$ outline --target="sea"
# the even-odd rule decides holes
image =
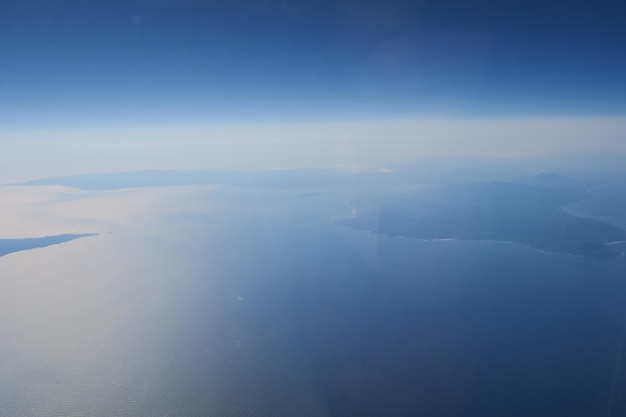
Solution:
[[[511,242],[423,241],[400,237],[393,238],[338,226],[336,221],[352,214],[347,200],[335,194],[215,187],[203,190],[190,207],[178,204],[175,212],[151,217],[146,211],[129,216],[122,222],[98,225],[97,235],[50,247],[14,253],[0,259],[0,415],[4,417],[197,417],[278,417],[283,416],[356,417],[374,416],[483,417],[613,417],[626,415],[626,257],[603,259],[544,253]],[[592,215],[605,212],[600,198],[569,208]],[[626,224],[618,210],[612,210],[612,222]]]

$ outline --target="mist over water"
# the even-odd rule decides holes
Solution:
[[[3,416],[157,416],[290,415],[361,416],[366,415],[525,416],[558,409],[557,415],[588,416],[608,407],[615,416],[623,405],[619,346],[625,314],[624,258],[602,259],[540,253],[516,244],[489,242],[428,241],[386,237],[339,227],[334,222],[351,214],[351,208],[334,195],[306,195],[293,191],[191,187],[177,194],[180,201],[153,214],[147,209],[140,224],[119,223],[113,232],[48,248],[12,254],[0,260],[0,314],[1,360],[6,377],[0,383]],[[199,217],[199,208],[212,214]]]
[[[279,417],[620,417],[626,415],[626,243],[626,197],[625,168],[626,10],[620,2],[405,0],[242,0],[220,1],[178,0],[0,0],[0,417]]]

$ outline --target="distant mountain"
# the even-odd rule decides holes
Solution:
[[[258,170],[218,170],[214,169],[198,170],[153,170],[81,175],[44,178],[11,185],[59,185],[93,191],[134,188],[191,185],[225,185],[237,187],[281,188],[333,188],[346,186],[353,187],[364,185],[370,186],[374,183],[386,182],[393,177],[393,173],[378,171],[355,172],[343,169],[310,169]]]
[[[584,198],[589,194],[570,179],[554,174],[535,176],[532,180],[540,185],[498,182],[446,185],[432,188],[383,201],[378,207],[358,208],[355,217],[341,221],[342,225],[392,236],[403,236],[429,240],[436,239],[485,240],[517,242],[542,251],[605,258],[619,255],[607,243],[626,240],[626,233],[620,228],[599,220],[571,215],[561,209],[564,205]]]
[[[531,185],[546,187],[559,188],[582,189],[586,190],[597,184],[593,181],[582,179],[576,179],[564,176],[557,173],[550,173],[542,173],[526,178],[520,182]]]

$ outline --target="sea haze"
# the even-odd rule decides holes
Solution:
[[[0,0],[0,417],[626,417],[626,115],[626,5],[621,1],[382,0],[176,0]]]
[[[393,173],[302,172],[281,171],[257,177],[246,173],[246,183],[232,183],[237,173],[207,177],[187,172],[173,184],[161,173],[140,186],[136,181],[148,174],[122,174],[36,181],[37,185],[6,185],[10,193],[41,193],[47,197],[19,202],[23,221],[46,222],[49,229],[78,234],[92,232],[98,235],[36,250],[16,253],[0,258],[0,362],[7,377],[0,380],[1,408],[6,416],[292,416],[404,416],[425,415],[486,417],[544,415],[564,416],[619,415],[625,407],[622,350],[626,310],[625,257],[541,250],[513,235],[487,241],[480,236],[427,236],[343,225],[379,207],[403,205],[421,213],[430,203],[437,213],[463,220],[473,232],[502,223],[484,222],[485,213],[527,229],[545,211],[573,218],[585,209],[584,226],[570,237],[578,243],[602,230],[621,233],[616,209],[611,219],[602,218],[607,192],[621,190],[618,183],[598,183],[546,173],[493,182],[497,177],[482,180],[433,182],[432,176],[421,179],[400,169]],[[473,215],[460,218],[453,209],[461,200]],[[88,192],[52,184],[82,185]],[[609,245],[617,256],[621,245]],[[602,197],[588,198],[601,189]]]

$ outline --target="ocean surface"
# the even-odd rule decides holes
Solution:
[[[183,208],[148,225],[133,227],[133,223],[60,245],[11,254],[0,259],[0,415],[8,417],[191,416],[403,416],[528,417],[625,416],[626,410],[626,258],[602,259],[540,253],[517,244],[493,242],[429,241],[387,237],[336,226],[335,221],[352,214],[345,201],[333,195],[226,188],[210,192],[189,211]],[[198,208],[205,204],[222,208],[204,216]],[[577,209],[594,213],[593,199]]]

